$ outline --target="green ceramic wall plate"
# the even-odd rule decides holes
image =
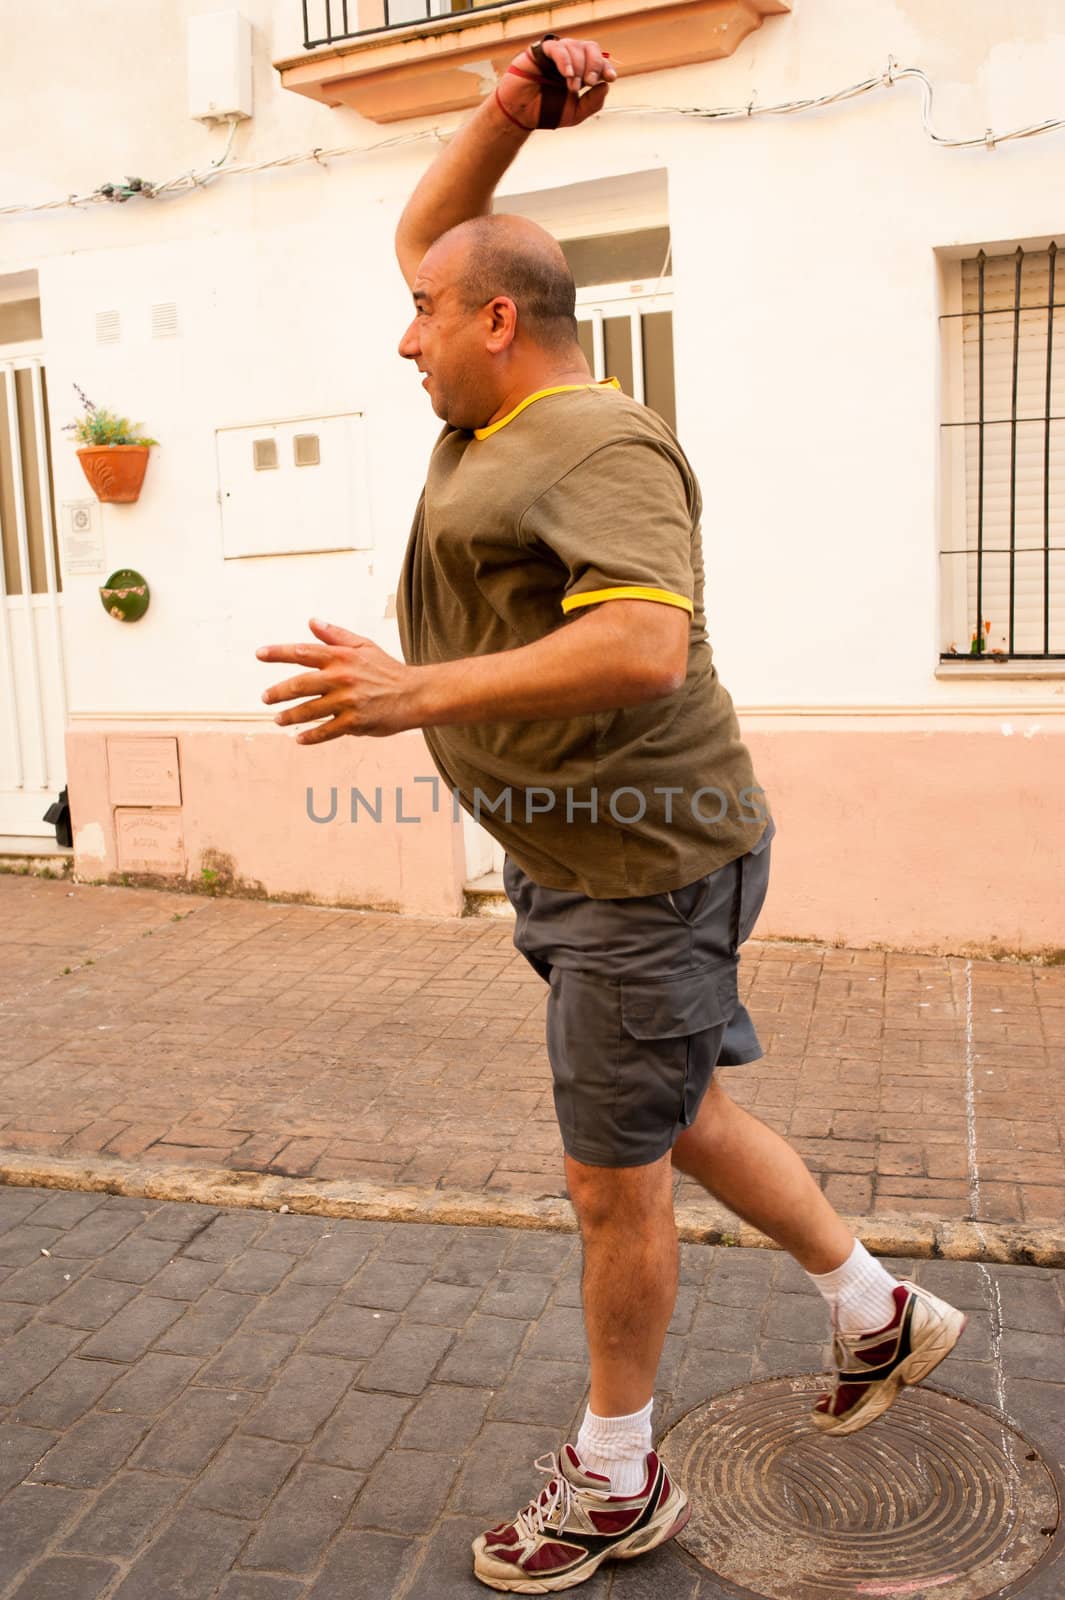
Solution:
[[[113,573],[99,590],[102,604],[111,616],[122,622],[132,622],[140,619],[147,611],[150,601],[149,587],[144,577],[133,569],[119,569]]]

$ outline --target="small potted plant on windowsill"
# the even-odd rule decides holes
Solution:
[[[93,404],[76,383],[75,388],[86,414],[66,427],[84,447],[76,451],[86,477],[99,501],[129,503],[138,499],[145,475],[150,448],[159,442],[137,432],[137,425],[111,411]]]

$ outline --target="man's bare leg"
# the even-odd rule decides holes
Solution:
[[[584,1257],[582,1290],[591,1369],[590,1410],[602,1417],[624,1416],[641,1410],[652,1397],[656,1371],[676,1298],[678,1266],[677,1238],[673,1213],[670,1159],[666,1156],[649,1165],[617,1169],[586,1165],[566,1157],[567,1183],[580,1225]]]
[[[637,1557],[676,1536],[691,1515],[688,1498],[661,1461],[652,1457],[651,1405],[656,1372],[677,1289],[678,1253],[672,1202],[672,1164],[668,1155],[642,1167],[603,1168],[566,1159],[567,1182],[580,1224],[584,1252],[583,1301],[591,1365],[591,1400],[574,1447],[568,1444],[549,1463],[552,1479],[535,1504],[511,1523],[492,1529],[473,1542],[475,1574],[492,1587],[524,1593],[570,1586],[591,1576],[606,1555]],[[598,1518],[605,1514],[615,1531],[604,1535]],[[612,1492],[614,1499],[604,1506],[604,1495]]]
[[[736,1104],[713,1079],[694,1124],[678,1138],[671,1153],[674,1167],[692,1177],[737,1215],[757,1228],[794,1257],[807,1272],[820,1275],[836,1270],[851,1255],[856,1239],[831,1206],[800,1157],[784,1139]]]
[[[964,1314],[922,1289],[909,1285],[903,1290],[854,1237],[826,1199],[802,1161],[785,1140],[733,1102],[720,1085],[712,1082],[694,1124],[676,1141],[672,1154],[674,1167],[699,1181],[710,1193],[785,1249],[807,1270],[833,1310],[836,1384],[816,1405],[811,1420],[823,1431],[844,1434],[868,1425],[892,1404],[903,1385],[921,1382],[950,1353],[967,1324]],[[904,1307],[909,1325],[904,1337]]]

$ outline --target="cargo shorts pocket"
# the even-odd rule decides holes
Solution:
[[[649,1111],[659,1134],[669,1135],[665,1148],[669,1148],[677,1131],[693,1123],[719,1055],[729,1021],[738,1003],[736,966],[723,966],[677,977],[621,981],[622,1028],[629,1042],[617,1079],[615,1104],[618,1123],[625,1123]]]
[[[575,1159],[592,1165],[623,1166],[647,1164],[668,1152],[680,1131],[694,1119],[719,1054],[729,1020],[737,1004],[736,973],[733,964],[672,978],[611,981],[557,966],[551,971],[546,1038],[554,1082],[554,1100],[565,1149]]]
[[[737,860],[740,879],[738,891],[738,906],[735,930],[735,941],[737,949],[751,937],[763,907],[768,890],[771,856],[770,845],[776,831],[775,823],[771,817],[766,828],[752,850]]]

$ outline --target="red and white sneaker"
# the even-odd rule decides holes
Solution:
[[[690,1505],[682,1490],[674,1485],[655,1451],[646,1455],[647,1477],[642,1491],[630,1496],[613,1495],[608,1478],[584,1469],[574,1447],[567,1443],[559,1456],[544,1456],[535,1463],[538,1469],[551,1475],[547,1488],[512,1520],[478,1537],[473,1544],[475,1577],[496,1590],[530,1594],[561,1591],[585,1582],[607,1558],[630,1558],[647,1552],[681,1532],[690,1517]]]
[[[887,1411],[904,1385],[913,1385],[925,1379],[953,1349],[968,1323],[964,1314],[911,1282],[902,1281],[893,1292],[896,1308],[893,1320],[882,1329],[867,1333],[834,1333],[833,1350],[836,1370],[832,1391],[817,1402],[810,1419],[819,1430],[836,1435],[856,1432]]]

